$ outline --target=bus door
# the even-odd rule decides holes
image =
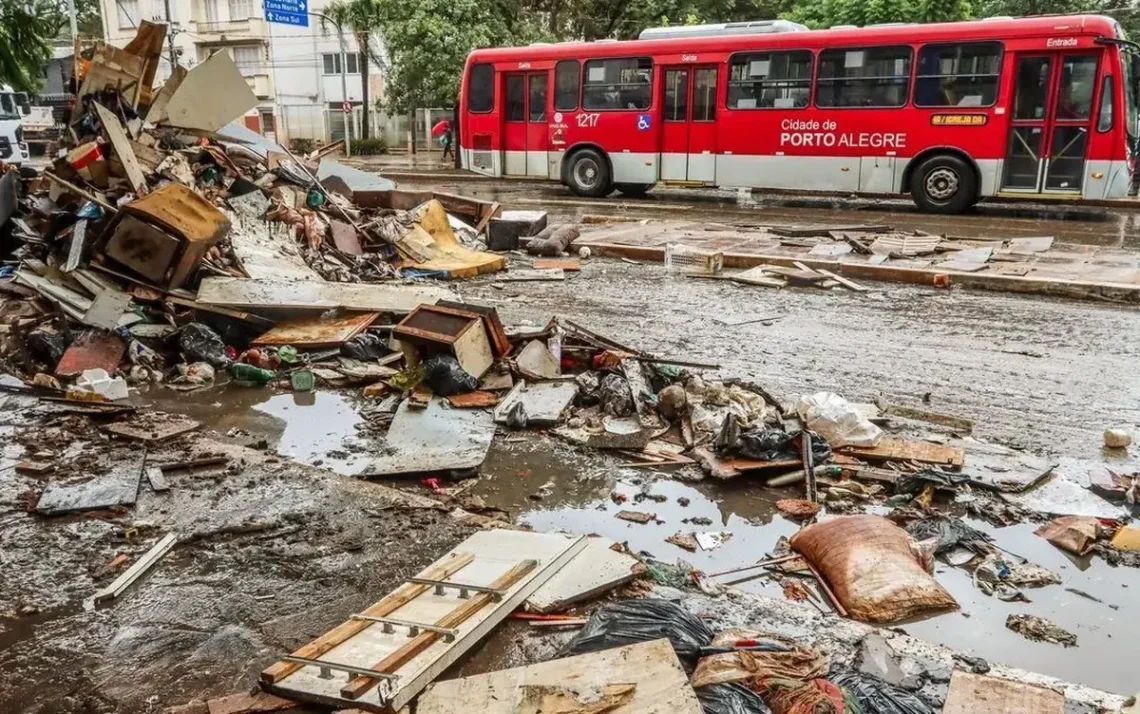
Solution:
[[[1015,80],[1010,133],[1003,172],[1002,189],[1008,191],[1038,193],[1081,193],[1096,86],[1098,54],[1094,53],[1019,54],[1015,59]]]
[[[548,72],[507,73],[504,78],[503,174],[510,176],[535,176],[548,177],[548,145],[547,92]]]
[[[662,127],[661,154],[661,179],[667,181],[682,181],[715,183],[717,67],[712,66],[665,67],[662,74],[664,83],[661,123]]]

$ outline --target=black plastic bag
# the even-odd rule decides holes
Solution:
[[[877,677],[857,671],[832,669],[828,678],[834,684],[846,690],[858,702],[863,714],[935,714],[935,710],[916,695],[893,685]]]
[[[941,554],[951,550],[960,545],[980,554],[991,540],[988,535],[966,524],[961,518],[939,515],[913,521],[905,526],[905,530],[915,539],[921,541],[933,538],[937,539],[935,554]]]
[[[563,650],[559,657],[570,656],[667,638],[687,672],[691,673],[700,656],[700,649],[709,645],[715,635],[701,620],[673,602],[659,599],[642,599],[615,603],[604,607],[593,615],[585,626]]]
[[[216,368],[224,369],[230,366],[232,361],[227,355],[226,346],[221,337],[209,327],[200,323],[189,323],[182,328],[179,337],[179,346],[185,358],[190,362],[206,362]]]
[[[789,434],[777,428],[757,428],[740,434],[738,440],[726,449],[745,458],[767,461],[802,458],[801,450],[797,436]],[[831,450],[826,441],[818,435],[811,433],[811,448],[814,464],[818,465],[830,460]]]
[[[908,494],[915,495],[921,493],[927,484],[933,484],[937,487],[953,488],[967,481],[967,476],[963,474],[949,473],[932,469],[924,469],[915,473],[900,477],[897,481],[895,487],[896,494]]]
[[[436,395],[447,396],[475,391],[478,387],[478,380],[463,369],[453,355],[439,353],[431,356],[424,360],[424,383],[428,385]]]
[[[362,361],[372,361],[390,353],[383,338],[373,333],[365,332],[348,341],[341,347],[341,351],[345,356]]]
[[[695,689],[696,693],[705,714],[771,714],[771,710],[757,693],[738,683],[722,683]]]
[[[45,364],[54,366],[58,364],[68,346],[67,341],[61,333],[51,333],[38,330],[29,334],[26,342],[28,349],[33,357]]]

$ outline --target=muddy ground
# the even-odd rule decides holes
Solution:
[[[375,406],[350,389],[299,395],[221,385],[189,396],[162,390],[138,396],[137,404],[188,414],[206,423],[205,434],[168,447],[179,453],[229,449],[243,467],[174,475],[167,497],[144,490],[136,507],[114,517],[43,520],[24,511],[27,490],[38,490],[37,478],[15,474],[12,460],[48,448],[66,465],[86,452],[110,460],[122,445],[105,440],[85,417],[63,417],[8,400],[3,406],[5,460],[0,463],[0,701],[0,712],[143,711],[247,688],[263,666],[368,604],[457,543],[469,531],[436,511],[392,506],[394,495],[375,483],[334,476],[364,472],[377,442]],[[791,288],[778,291],[669,276],[661,266],[592,258],[565,283],[498,283],[493,275],[455,286],[464,297],[497,307],[507,324],[542,324],[557,314],[644,350],[720,365],[716,374],[756,380],[781,398],[828,389],[857,402],[881,398],[976,419],[977,437],[1056,456],[1073,478],[1106,463],[1134,472],[1136,460],[1101,452],[1101,431],[1108,425],[1135,428],[1140,421],[1140,380],[1133,369],[1140,346],[1140,311],[1107,304],[875,284],[871,294]],[[774,514],[774,501],[797,490],[772,491],[747,483],[692,483],[696,470],[668,474],[623,468],[619,459],[576,449],[544,434],[499,436],[478,479],[465,488],[535,529],[606,534],[667,562],[682,558],[707,571],[730,569],[760,558],[796,526]],[[972,520],[1007,548],[1063,575],[1064,584],[1029,593],[1033,603],[1006,604],[979,594],[964,573],[941,565],[937,577],[962,603],[962,611],[903,626],[906,632],[1004,663],[1125,695],[1135,688],[1134,648],[1140,604],[1130,593],[1140,584],[1137,571],[1086,560],[1074,561],[1032,534],[1032,523],[1000,529]],[[91,575],[121,552],[139,555],[168,530],[199,536],[177,548],[122,600],[97,612],[84,611],[81,602],[103,583]],[[1077,223],[1018,217],[1012,227],[981,215],[956,219],[963,235],[990,235],[1003,226],[1017,235],[1050,235],[1128,245],[1135,239],[1132,216],[1091,217]],[[716,205],[701,207],[715,220],[770,223],[879,222],[873,213]],[[514,623],[500,631],[459,669],[467,674],[518,663],[533,635]],[[1077,648],[1027,642],[1001,625],[1011,611],[1042,615],[1079,634]],[[716,551],[689,554],[663,541],[696,516],[734,535]],[[665,524],[638,526],[614,519],[613,491],[632,498],[652,494],[639,508],[656,511]],[[558,188],[450,186],[466,193],[507,191],[504,197],[574,201]],[[559,217],[608,212],[668,215],[674,208],[639,209],[604,204],[550,206]],[[415,493],[427,493],[414,479],[382,482]],[[891,223],[917,219],[905,212],[886,211]],[[732,324],[779,314],[771,324]],[[246,448],[265,439],[271,453]],[[759,582],[740,587],[768,593]]]

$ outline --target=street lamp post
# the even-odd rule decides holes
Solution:
[[[308,14],[319,18],[334,25],[337,29],[340,52],[340,71],[342,90],[342,113],[344,128],[345,156],[351,156],[350,129],[350,122],[349,113],[346,109],[349,105],[346,74],[347,66],[346,47],[343,32],[341,25],[322,13],[310,12]],[[367,81],[366,77],[361,81]]]

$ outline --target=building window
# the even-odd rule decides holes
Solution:
[[[233,59],[239,70],[243,76],[252,76],[260,73],[261,65],[261,55],[260,48],[256,46],[239,46],[233,48]]]
[[[475,113],[483,113],[490,112],[494,105],[494,71],[491,64],[477,64],[472,67],[468,82],[467,109]]]
[[[218,5],[217,0],[204,0],[205,21],[209,24],[213,24],[219,21]]]
[[[652,95],[652,58],[623,58],[622,59],[590,60],[585,63],[585,76],[583,100],[583,108],[590,111],[605,110],[643,110],[649,108]]]
[[[816,105],[822,107],[901,107],[907,103],[912,53],[910,47],[871,47],[873,48],[825,50],[820,53]]]
[[[252,13],[253,5],[252,0],[229,0],[229,17],[231,21],[235,21],[246,20],[252,17]]]
[[[1000,43],[969,43],[963,44],[928,45],[920,48],[915,89],[915,105],[923,107],[989,107],[996,102],[1003,48]]]
[[[776,108],[780,109],[803,108],[809,104],[812,70],[812,53],[806,49],[786,52],[756,53],[734,55],[730,60],[727,106],[732,109]]]
[[[116,0],[119,28],[136,28],[139,17],[139,4],[138,0]]]
[[[555,95],[555,111],[575,111],[578,107],[580,84],[580,64],[575,60],[565,60],[557,63],[555,73],[556,90]]]
[[[263,135],[271,134],[275,132],[275,125],[273,111],[262,111],[260,114],[260,130]]]
[[[337,75],[341,74],[340,53],[328,53],[322,55],[323,67],[323,73],[326,75]],[[346,74],[359,74],[359,57],[358,53],[346,53]]]

